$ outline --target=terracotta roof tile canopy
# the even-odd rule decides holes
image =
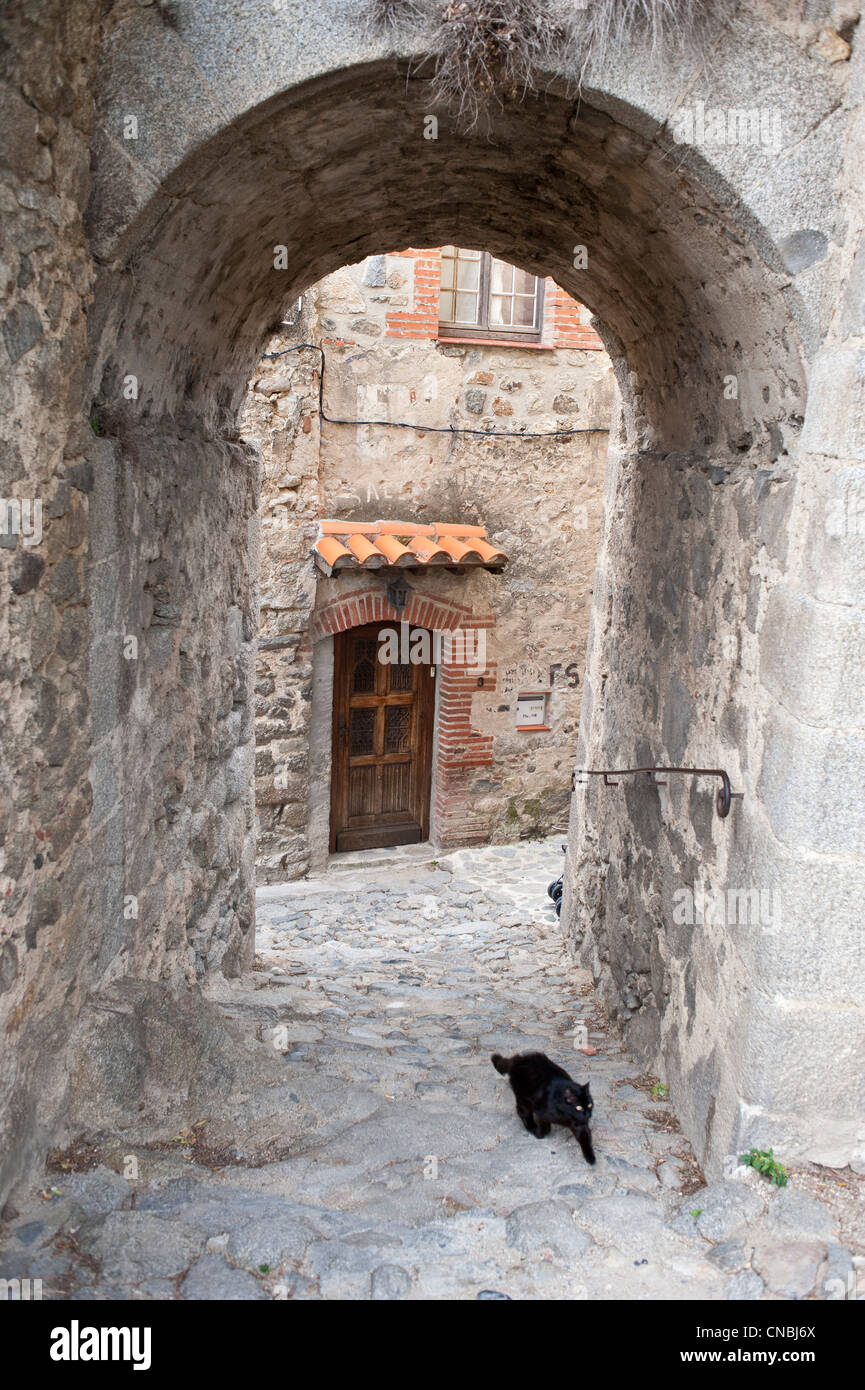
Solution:
[[[438,522],[427,525],[395,521],[357,522],[324,519],[320,524],[321,533],[314,547],[313,554],[317,564],[328,576],[337,570],[376,569],[420,569],[435,565],[455,569],[471,565],[499,572],[508,562],[507,555],[486,540],[486,527]]]

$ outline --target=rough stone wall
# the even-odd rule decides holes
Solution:
[[[489,760],[466,763],[466,776],[448,790],[462,807],[439,798],[445,814],[433,819],[432,838],[503,840],[549,833],[566,826],[613,384],[609,362],[603,350],[539,349],[426,340],[393,341],[386,333],[396,309],[402,322],[414,307],[413,260],[399,254],[374,258],[334,273],[309,291],[299,323],[269,348],[276,353],[297,342],[323,342],[325,350],[325,411],[332,418],[418,422],[418,431],[321,423],[318,410],[318,355],[309,351],[262,362],[252,384],[242,428],[263,452],[261,587],[257,777],[260,875],[268,881],[301,874],[322,854],[321,834],[308,831],[313,710],[313,664],[322,652],[308,643],[313,615],[348,591],[381,592],[394,576],[347,573],[324,579],[309,556],[319,517],[482,523],[511,559],[503,574],[427,572],[401,576],[415,592],[466,609],[484,624],[488,658],[498,673],[472,699],[471,728],[491,748]],[[518,733],[515,728],[516,694],[547,688],[549,733]],[[552,438],[517,440],[432,433],[426,426],[543,433]],[[330,736],[328,721],[314,779],[329,784]],[[556,427],[586,432],[556,439]]]
[[[788,529],[789,543],[782,574],[766,608],[759,639],[759,680],[772,706],[767,712],[759,790],[766,807],[767,829],[748,851],[760,863],[774,851],[781,937],[768,960],[752,946],[745,959],[761,984],[751,997],[743,1091],[754,1133],[778,1136],[792,1152],[803,1151],[821,1162],[865,1164],[865,1123],[858,1080],[865,1067],[865,935],[862,931],[862,885],[865,878],[865,809],[855,790],[865,766],[865,373],[865,121],[865,47],[858,29],[843,106],[846,123],[845,160],[835,189],[839,202],[838,232],[829,257],[823,312],[828,331],[814,362]],[[813,1122],[802,1124],[801,1109],[814,1105]]]
[[[3,127],[0,256],[3,301],[0,394],[4,444],[0,456],[0,496],[26,500],[34,524],[41,505],[41,526],[27,535],[4,517],[0,546],[0,700],[5,726],[0,745],[0,1004],[3,1040],[0,1058],[0,1200],[41,1151],[62,1104],[68,1082],[62,1053],[93,972],[95,889],[88,826],[93,794],[88,778],[90,707],[86,586],[93,438],[82,412],[86,373],[86,308],[94,277],[82,221],[90,189],[89,140],[94,120],[94,30],[98,6],[43,3],[5,15],[0,110]]]
[[[216,967],[232,975],[252,959],[254,816],[249,781],[254,758],[252,683],[256,619],[251,582],[251,538],[256,496],[255,460],[241,443],[184,439],[169,431],[125,437],[123,420],[116,414],[99,426],[109,432],[96,442],[92,500],[95,507],[88,589],[92,702],[90,781],[93,792],[91,822],[109,868],[100,886],[101,943],[98,974],[194,981]]]
[[[765,817],[758,790],[768,701],[753,679],[759,660],[757,630],[784,563],[795,475],[786,458],[757,470],[676,455],[621,455],[612,462],[606,498],[608,509],[584,698],[578,764],[593,767],[664,765],[724,768],[746,801],[736,801],[727,820],[715,814],[716,780],[669,776],[665,787],[649,787],[647,778],[622,778],[615,788],[595,778],[573,798],[570,838],[578,851],[570,866],[564,919],[629,1047],[658,1070],[679,1099],[685,1125],[703,1155],[732,1150],[739,1138],[740,1050],[747,1032],[744,1016],[758,988],[744,961],[777,949],[783,936],[772,895],[779,885],[771,858],[752,851]],[[696,921],[700,894],[732,889],[764,895],[741,923],[722,915],[703,924]],[[694,916],[690,916],[682,891],[694,893]]]
[[[271,362],[262,360],[250,384],[242,420],[243,437],[260,453],[260,616],[255,693],[255,793],[257,817],[257,869],[263,883],[302,875],[309,867],[308,815],[311,788],[310,729],[314,675],[311,653],[301,647],[312,617],[316,594],[316,573],[310,554],[317,533],[320,512],[317,354],[290,354]],[[308,294],[293,332],[274,336],[267,350],[278,353],[290,342],[313,341],[316,330],[315,294]]]
[[[863,413],[863,203],[861,183],[865,55],[859,42],[844,103],[850,115],[836,232],[822,243],[824,286],[817,308],[824,343],[813,365],[804,428],[795,414],[757,461],[611,451],[578,759],[594,767],[665,762],[726,768],[743,797],[724,821],[714,813],[715,782],[672,778],[662,790],[632,778],[611,789],[593,781],[574,796],[563,920],[628,1045],[669,1083],[683,1126],[712,1173],[751,1144],[832,1165],[865,1164],[865,1135],[859,1081],[865,1061],[865,941],[861,932],[862,800],[845,789],[863,760],[865,493]],[[791,258],[791,270],[814,274]]]
[[[90,1005],[116,982],[133,978],[181,991],[214,966],[232,974],[252,958],[253,839],[251,662],[256,628],[250,526],[256,507],[254,461],[237,439],[197,436],[176,418],[139,430],[138,402],[124,393],[129,358],[100,383],[88,355],[106,325],[106,306],[93,307],[94,266],[84,217],[92,191],[90,148],[104,5],[38,3],[4,17],[2,244],[0,258],[3,290],[0,495],[21,501],[31,522],[41,519],[41,535],[4,513],[0,546],[0,696],[7,720],[0,752],[0,1003],[4,1043],[0,1063],[0,1193],[6,1194],[46,1148],[70,1106],[77,1118],[111,1074],[132,1114],[143,1092],[152,1056],[123,1036],[102,1047],[95,1039],[112,1010]],[[172,1080],[175,1095],[194,1082],[185,1053]],[[196,1014],[195,994],[181,997],[181,1008]],[[166,994],[162,1008],[166,1028],[172,1011]]]

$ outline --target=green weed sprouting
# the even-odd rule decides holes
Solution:
[[[765,1151],[753,1148],[746,1154],[740,1155],[739,1163],[749,1166],[766,1177],[774,1184],[780,1187],[787,1186],[789,1175],[786,1169],[775,1159],[772,1148]]]

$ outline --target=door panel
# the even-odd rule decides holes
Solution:
[[[428,837],[435,683],[431,666],[421,663],[385,664],[378,661],[380,628],[393,628],[394,624],[371,624],[339,634],[335,639],[333,748],[330,847],[332,852],[418,842]]]

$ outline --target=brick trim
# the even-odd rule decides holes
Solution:
[[[345,593],[323,605],[314,615],[309,631],[310,647],[323,638],[370,622],[405,621],[431,630],[448,631],[482,626],[489,627],[495,621],[488,617],[481,621],[474,620],[470,608],[450,601],[444,602],[413,590],[406,608],[401,615],[380,590],[360,588]]]
[[[582,306],[550,278],[547,278],[544,302],[544,325],[541,342],[552,347],[586,350],[603,350],[603,343],[594,330],[582,322]]]
[[[603,350],[603,343],[594,330],[582,322],[581,305],[548,276],[544,288],[544,314],[541,338],[528,342],[504,338],[449,338],[439,340],[446,344],[463,342],[496,348],[512,346],[531,350],[561,348],[588,350]],[[410,308],[388,311],[385,322],[385,336],[392,338],[438,340],[439,291],[441,272],[441,248],[408,248],[393,255],[412,260],[414,264],[413,302]]]
[[[517,348],[524,351],[552,351],[557,344],[536,339],[525,341],[503,338],[467,338],[447,336],[436,339],[444,345],[457,344],[472,345],[495,348],[497,350],[503,348]]]
[[[410,309],[392,309],[386,316],[385,336],[389,337],[417,339],[436,339],[438,331],[439,295],[441,271],[441,248],[424,249],[410,248],[394,254],[414,261],[413,286],[413,300]]]

